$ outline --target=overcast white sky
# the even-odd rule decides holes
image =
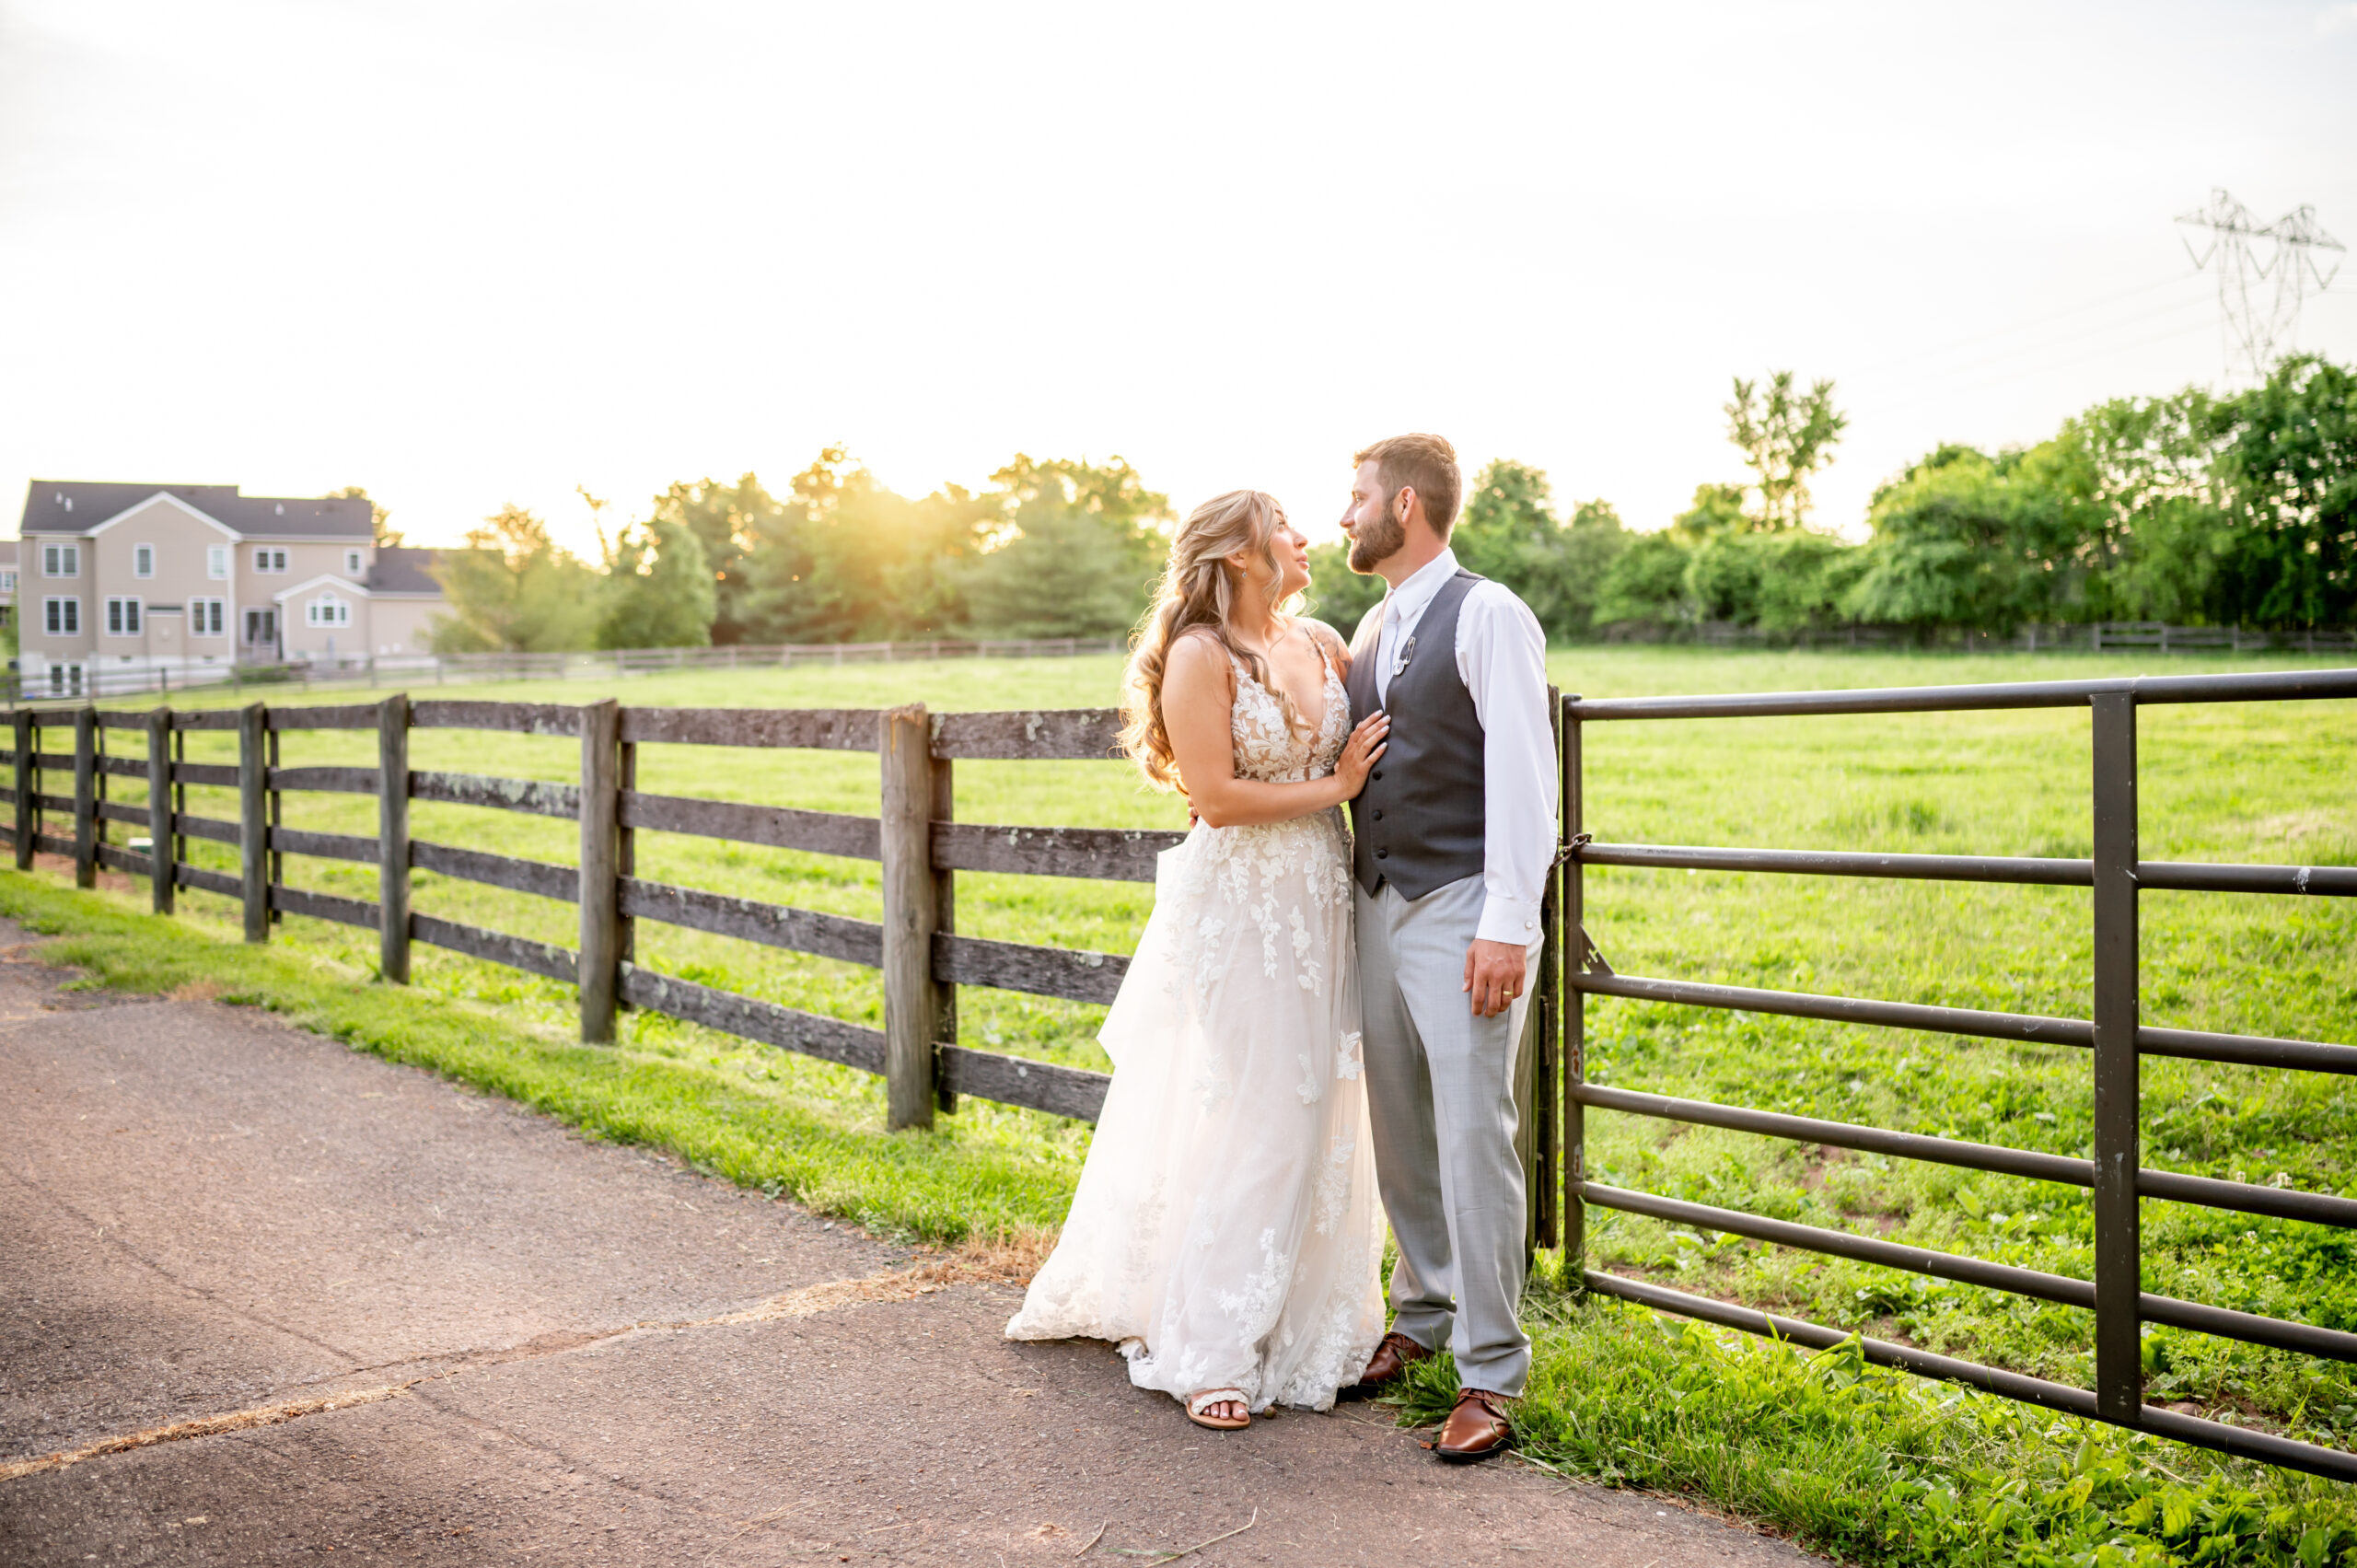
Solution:
[[[1782,366],[1836,378],[1852,428],[1819,493],[1821,523],[1855,528],[1872,486],[1937,441],[2033,442],[2092,400],[2223,379],[2215,294],[2169,220],[2224,185],[2266,220],[2300,203],[2357,245],[2357,4],[1608,5],[866,5],[0,1],[0,532],[11,531],[29,478],[234,482],[277,494],[365,483],[419,542],[445,542],[505,501],[530,505],[586,542],[578,484],[635,513],[669,481],[756,470],[775,488],[836,439],[905,492],[981,482],[1010,454],[1126,456],[1183,507],[1224,488],[1260,486],[1329,535],[1354,445],[1409,428],[1443,431],[1471,461],[1508,454],[1549,470],[1560,498],[1608,497],[1634,527],[1659,527],[1702,481],[1739,477],[1720,412],[1730,377]],[[2357,360],[2357,267],[2305,314],[2302,344]]]

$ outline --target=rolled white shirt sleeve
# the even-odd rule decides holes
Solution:
[[[1484,903],[1477,938],[1527,946],[1540,940],[1539,909],[1557,840],[1558,766],[1548,710],[1544,634],[1533,613],[1513,592],[1493,582],[1482,582],[1469,592],[1459,610],[1457,664],[1484,732],[1485,821]]]

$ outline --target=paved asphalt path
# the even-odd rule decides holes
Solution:
[[[0,922],[0,1564],[321,1562],[956,1563],[1141,1562],[1257,1521],[1190,1563],[1570,1564],[1598,1568],[1815,1562],[1791,1547],[1655,1499],[1565,1482],[1521,1463],[1446,1469],[1366,1407],[1265,1420],[1234,1436],[1197,1431],[1167,1399],[1131,1388],[1113,1353],[1098,1344],[1008,1345],[999,1332],[1018,1295],[1000,1283],[910,1283],[911,1253],[632,1150],[591,1144],[550,1121],[290,1028],[251,1008],[72,993]],[[42,1469],[23,1463],[187,1423],[198,1431]]]

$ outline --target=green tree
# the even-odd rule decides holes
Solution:
[[[1697,551],[1688,582],[1700,614],[1760,623],[1826,618],[1825,595],[1836,596],[1838,612],[1884,623],[2008,632],[2025,622],[2131,619],[2285,629],[2347,623],[2357,616],[2357,374],[2311,355],[2285,360],[2260,387],[2223,399],[2195,388],[2167,396],[2107,400],[2071,418],[2050,440],[1992,454],[1956,444],[1938,447],[1875,493],[1868,517],[1875,536],[1863,555],[1819,544],[1783,556],[1747,549],[1731,532],[1725,490],[1706,485],[1674,530]],[[1762,538],[1800,538],[1785,528]]]
[[[757,523],[743,558],[740,616],[748,640],[792,643],[900,640],[951,634],[963,621],[963,599],[958,573],[979,548],[993,514],[990,503],[954,485],[914,501],[896,494],[839,446],[829,447],[793,482],[790,499]]]
[[[2281,363],[2261,386],[2223,399],[2194,388],[2164,397],[2110,400],[2071,419],[2054,440],[2031,449],[2024,460],[2061,505],[2072,610],[2090,619],[2132,618],[2285,629],[2347,622],[2356,617],[2357,414],[2351,408],[2352,372],[2315,356],[2294,356]]]
[[[1745,515],[1752,527],[1770,530],[1799,527],[1805,523],[1811,502],[1807,482],[1809,475],[1831,462],[1832,449],[1849,421],[1832,406],[1833,381],[1820,378],[1805,393],[1796,392],[1792,370],[1771,372],[1763,395],[1757,382],[1735,377],[1733,401],[1725,405],[1729,436],[1753,470],[1758,505]]]
[[[1604,575],[1593,618],[1597,628],[1663,632],[1690,621],[1693,616],[1687,592],[1687,578],[1691,552],[1670,529],[1632,535]]]
[[[1307,595],[1309,613],[1335,627],[1347,641],[1368,611],[1383,600],[1388,587],[1379,575],[1355,574],[1348,565],[1349,542],[1345,540],[1312,547],[1309,552],[1311,581]]]
[[[1756,536],[1727,531],[1706,538],[1688,558],[1684,580],[1685,590],[1696,614],[1704,621],[1750,626],[1759,621],[1762,575],[1767,563],[1766,552],[1756,547]]]
[[[1101,466],[1070,459],[1039,460],[1021,454],[993,476],[1000,525],[992,547],[960,574],[970,624],[983,636],[1104,636],[1131,628],[1142,614],[1166,551],[1165,527],[1174,519],[1167,495],[1147,490],[1133,468],[1118,455]]]
[[[2053,617],[2070,587],[2071,574],[2059,569],[2074,555],[2073,541],[2084,534],[2084,508],[2073,505],[2068,484],[2057,481],[2073,471],[2078,457],[2067,443],[2027,454],[2014,450],[1993,457],[1966,446],[1944,446],[1876,494],[1869,512],[1874,533],[1864,569],[1845,595],[1845,607],[1861,620],[1918,626],[1957,625],[1999,632]]]
[[[2346,624],[2357,619],[2357,374],[2311,354],[2284,360],[2263,384],[2235,399],[2235,427],[2219,463],[2233,525],[2219,563],[2211,608],[2221,621],[2274,628]]]
[[[708,645],[718,602],[715,581],[699,537],[685,525],[669,517],[656,517],[639,526],[625,528],[605,552],[605,575],[598,587],[597,644],[602,649]]]
[[[1745,510],[1745,486],[1707,482],[1696,487],[1690,506],[1658,533],[1626,536],[1600,575],[1591,621],[1594,626],[1661,633],[1702,620],[1751,626],[1759,621],[1764,587],[1762,575],[1774,558],[1747,542],[1758,524]]]
[[[1512,587],[1532,610],[1551,642],[1587,637],[1596,623],[1596,610],[1605,577],[1630,538],[1610,504],[1599,499],[1579,504],[1567,524],[1553,512],[1550,482],[1541,470],[1503,458],[1493,461],[1477,477],[1452,538],[1462,565]]]
[[[530,512],[511,504],[467,533],[463,549],[440,552],[431,571],[442,586],[451,612],[435,618],[429,635],[435,653],[572,650],[592,646],[597,628],[597,577],[592,569],[553,542],[544,523]]]
[[[1533,608],[1551,637],[1568,641],[1592,636],[1596,629],[1604,586],[1614,564],[1634,539],[1610,504],[1599,497],[1575,505],[1557,542],[1558,571],[1550,592],[1533,599]]]
[[[1705,482],[1697,486],[1689,510],[1674,517],[1670,526],[1673,534],[1689,549],[1697,548],[1707,540],[1720,534],[1746,530],[1750,525],[1744,512],[1744,486]]]
[[[2065,422],[2058,436],[2023,454],[2012,477],[2018,488],[2047,493],[2053,507],[2047,537],[2024,541],[2054,580],[2053,613],[2068,619],[2148,619],[2190,623],[2210,618],[2231,523],[2218,472],[2218,451],[2233,432],[2234,406],[2190,388],[2174,396],[2107,401]]]
[[[1848,597],[1869,566],[1866,550],[1818,531],[1797,529],[1759,540],[1764,554],[1758,603],[1757,625],[1771,637],[1831,629],[1850,620],[1846,608]]]
[[[1689,602],[1700,618],[1759,630],[1773,639],[1829,628],[1845,621],[1844,598],[1866,569],[1864,549],[1810,529],[1791,529],[1774,533],[1725,532],[1707,538],[1690,556],[1685,581]]]
[[[711,641],[728,645],[755,639],[747,635],[748,554],[785,523],[787,507],[767,492],[756,475],[749,470],[731,485],[711,480],[674,483],[654,501],[648,526],[661,523],[683,526],[696,537],[714,578],[715,600]]]

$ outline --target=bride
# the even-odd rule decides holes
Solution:
[[[1199,820],[1185,841],[1159,857],[1155,907],[1099,1037],[1116,1070],[1062,1237],[1005,1330],[1010,1339],[1097,1338],[1120,1344],[1134,1385],[1172,1393],[1199,1425],[1234,1430],[1276,1402],[1324,1410],[1361,1375],[1386,1326],[1378,1280],[1383,1233],[1361,1073],[1349,842],[1341,810],[1383,750],[1387,721],[1378,713],[1353,730],[1343,679],[1349,654],[1332,628],[1285,610],[1308,583],[1306,541],[1267,494],[1238,490],[1202,505],[1182,524],[1127,674],[1123,746],[1155,785],[1183,791]]]

